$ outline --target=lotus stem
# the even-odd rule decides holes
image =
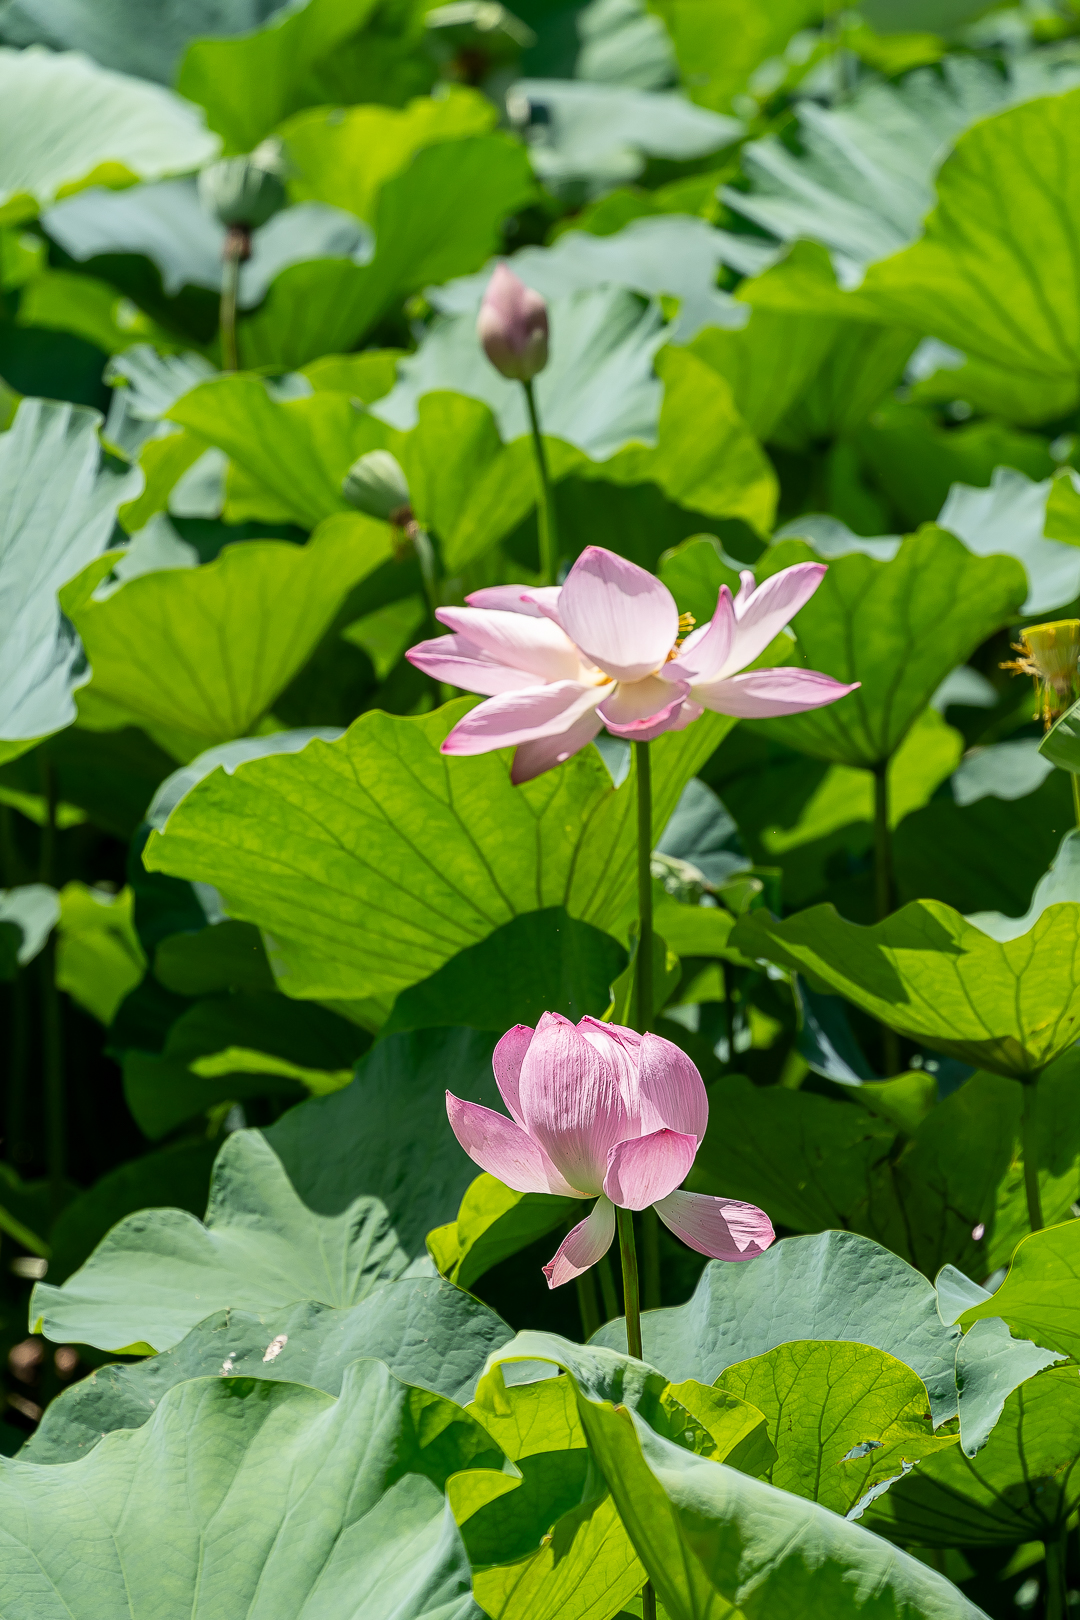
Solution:
[[[1070,772],[1074,810],[1074,818],[1076,826],[1080,829],[1080,777],[1076,773]]]
[[[880,922],[889,916],[894,906],[894,892],[891,835],[889,819],[888,764],[888,760],[874,767],[874,866],[876,919]],[[882,1023],[882,1043],[883,1065],[886,1077],[897,1074],[901,1067],[899,1040],[895,1031]]]
[[[63,1204],[66,1166],[66,1102],[60,1002],[56,986],[55,932],[49,938],[39,958],[42,1055],[46,1125],[46,1143],[51,1214],[55,1221]],[[55,771],[47,759],[41,759],[41,779],[45,808],[39,858],[39,880],[55,887],[55,853],[57,814],[57,789]]]
[[[614,1320],[619,1314],[619,1305],[612,1266],[609,1255],[603,1255],[595,1268],[599,1272],[604,1317],[605,1321]]]
[[[636,971],[636,1027],[642,1035],[651,1027],[654,1011],[652,879],[651,872],[652,839],[651,762],[649,742],[634,742],[637,773],[638,864],[639,928]],[[643,1214],[645,1304],[647,1308],[658,1308],[661,1302],[659,1255],[659,1222],[654,1210],[649,1208]]]
[[[1068,1524],[1064,1523],[1055,1539],[1047,1539],[1044,1544],[1046,1564],[1047,1591],[1045,1611],[1046,1620],[1066,1620],[1068,1605],[1067,1574]]]
[[[602,1325],[600,1315],[595,1282],[592,1269],[588,1269],[576,1278],[576,1291],[582,1330],[582,1342],[586,1344]]]
[[[236,328],[239,267],[250,255],[250,235],[243,227],[232,226],[227,229],[223,250],[223,262],[220,304],[220,340],[223,371],[234,372],[239,369]]]
[[[522,384],[525,394],[530,421],[533,446],[540,488],[540,498],[537,508],[542,585],[551,586],[557,583],[558,548],[557,521],[554,500],[533,383],[530,379]]]
[[[633,1220],[633,1214],[630,1210],[616,1206],[616,1212],[622,1271],[628,1354],[639,1360],[643,1360],[642,1347],[638,1269]],[[656,1599],[651,1582],[647,1582],[642,1591],[642,1620],[656,1620]]]
[[[1037,1121],[1037,1091],[1038,1075],[1023,1082],[1023,1095],[1021,1129],[1021,1139],[1026,1197],[1030,1230],[1034,1232],[1042,1229],[1044,1225],[1038,1176]]]

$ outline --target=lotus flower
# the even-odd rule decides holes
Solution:
[[[464,608],[439,608],[435,616],[454,633],[424,641],[407,653],[411,661],[434,678],[488,697],[452,729],[441,747],[446,754],[477,754],[516,744],[513,782],[530,780],[586,746],[604,726],[615,736],[648,741],[668,730],[685,728],[707,708],[738,717],[763,717],[789,714],[831,703],[854,689],[823,674],[792,666],[744,672],[812,595],[826,570],[824,564],[801,563],[777,573],[756,587],[752,572],[743,571],[738,596],[722,586],[713,620],[680,640],[681,620],[672,594],[656,576],[603,548],[586,547],[561,587],[496,586],[471,593]]]
[[[750,1204],[678,1190],[691,1167],[708,1122],[708,1101],[698,1069],[680,1049],[661,1037],[584,1017],[577,1026],[559,1014],[545,1013],[535,1029],[517,1025],[499,1040],[492,1059],[496,1080],[511,1118],[447,1093],[448,1118],[460,1145],[479,1166],[515,1190],[597,1200],[590,1214],[570,1232],[544,1271],[551,1289],[581,1274],[608,1252],[615,1232],[615,1205],[637,1211],[653,1205],[666,1225],[696,1252],[731,1261],[752,1259],[772,1243],[775,1234],[767,1215]]]
[[[493,273],[482,301],[477,323],[477,332],[488,359],[504,377],[528,383],[547,365],[549,332],[547,306],[542,296],[525,286],[505,264],[500,263]]]

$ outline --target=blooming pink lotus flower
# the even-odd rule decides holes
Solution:
[[[500,263],[493,273],[482,301],[477,322],[477,333],[488,359],[505,378],[530,382],[547,365],[549,334],[547,306],[542,296],[526,286],[504,263]]]
[[[615,1205],[635,1211],[654,1206],[663,1222],[690,1247],[711,1257],[734,1261],[752,1259],[772,1243],[775,1235],[769,1217],[750,1204],[677,1190],[691,1168],[708,1120],[707,1094],[696,1067],[680,1049],[663,1038],[585,1017],[577,1026],[559,1014],[545,1013],[535,1030],[519,1024],[502,1037],[493,1056],[494,1075],[512,1119],[447,1093],[448,1118],[460,1145],[479,1166],[515,1190],[597,1199],[591,1213],[570,1232],[544,1271],[552,1289],[583,1273],[607,1252],[615,1233]]]
[[[424,641],[408,652],[409,660],[434,678],[488,697],[455,726],[441,746],[445,754],[477,754],[516,744],[513,781],[521,783],[558,764],[587,745],[603,727],[618,737],[648,741],[668,730],[685,728],[707,708],[742,718],[785,715],[831,703],[855,688],[799,666],[745,671],[813,594],[826,570],[822,563],[798,563],[755,586],[753,573],[745,570],[737,597],[722,586],[713,619],[681,640],[679,612],[668,588],[651,573],[600,547],[588,547],[579,556],[562,587],[491,587],[470,594],[466,608],[440,607],[435,616],[454,633]]]

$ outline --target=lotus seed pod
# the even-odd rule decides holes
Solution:
[[[280,146],[276,141],[263,141],[251,154],[221,160],[204,169],[198,177],[198,194],[203,207],[225,227],[238,227],[250,231],[264,224],[287,203]]]
[[[547,306],[542,296],[524,285],[505,264],[500,263],[492,276],[482,301],[477,324],[477,332],[488,359],[504,377],[529,383],[547,364],[549,352],[549,332]]]
[[[409,487],[402,469],[395,457],[387,450],[374,450],[360,457],[353,465],[343,480],[342,493],[351,506],[369,516],[388,521],[407,522],[412,516]]]

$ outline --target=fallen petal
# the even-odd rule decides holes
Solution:
[[[549,1288],[553,1289],[579,1276],[606,1254],[614,1238],[615,1226],[615,1212],[613,1206],[606,1197],[600,1196],[589,1215],[568,1234],[552,1259],[543,1269]]]
[[[653,1133],[617,1144],[610,1152],[603,1192],[615,1205],[635,1210],[644,1209],[666,1197],[685,1179],[694,1161],[698,1145],[697,1135],[681,1134],[664,1128]]]
[[[679,1190],[671,1193],[655,1205],[658,1214],[671,1231],[692,1249],[709,1257],[731,1261],[749,1260],[762,1253],[774,1241],[775,1235],[771,1222],[765,1213],[751,1204],[693,1193]]]
[[[579,556],[563,585],[558,609],[560,622],[570,637],[591,661],[617,680],[634,681],[653,673],[663,664],[678,634],[678,612],[673,596],[658,578],[636,565],[604,549],[590,545]]]

